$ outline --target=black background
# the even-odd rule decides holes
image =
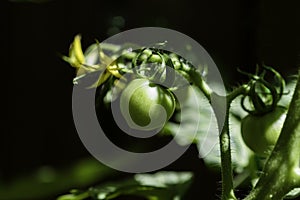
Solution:
[[[222,73],[226,86],[235,86],[245,78],[236,72],[237,67],[247,70],[253,71],[256,63],[264,63],[273,67],[286,76],[294,74],[299,66],[300,44],[300,5],[299,1],[247,1],[187,1],[183,0],[175,1],[161,1],[157,0],[149,1],[98,1],[94,0],[78,1],[64,1],[54,0],[43,4],[6,2],[5,6],[1,6],[6,16],[2,22],[2,59],[1,71],[2,87],[5,92],[1,97],[5,100],[2,106],[3,114],[1,137],[0,142],[1,154],[0,179],[8,181],[41,165],[66,166],[69,161],[89,155],[81,143],[74,127],[71,107],[72,79],[75,75],[75,71],[59,58],[58,53],[67,54],[69,45],[76,34],[81,33],[84,49],[93,43],[95,38],[101,41],[109,37],[108,31],[112,26],[112,17],[121,15],[125,20],[125,25],[121,30],[147,26],[157,26],[169,28],[179,31],[191,37],[200,43],[212,57]],[[198,180],[194,187],[194,194],[203,192],[196,189],[205,184],[208,197],[215,197],[219,190],[218,176],[207,172],[202,163],[197,157],[196,147],[191,147],[189,151],[178,161],[168,168],[197,171]]]

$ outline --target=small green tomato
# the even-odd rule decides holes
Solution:
[[[277,106],[274,110],[270,112],[263,115],[258,116],[249,114],[242,120],[241,129],[243,139],[246,145],[252,150],[260,157],[266,157],[270,154],[274,147],[280,134],[283,124],[285,120],[287,111],[285,107]]]
[[[168,90],[152,82],[147,79],[139,78],[141,79],[136,79],[130,82],[123,91],[121,95],[120,102],[120,106],[121,112],[126,121],[131,128],[139,129],[144,130],[152,130],[162,128],[166,122],[170,119],[174,112],[176,103],[173,94]]]

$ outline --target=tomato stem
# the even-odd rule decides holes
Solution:
[[[222,130],[219,136],[220,149],[221,159],[221,167],[222,185],[222,189],[221,200],[235,200],[236,198],[234,193],[233,180],[233,175],[231,155],[230,135],[229,130],[229,114],[230,104],[234,98],[244,93],[247,87],[244,85],[238,88],[233,91],[228,95],[226,97],[217,95],[217,94],[212,92],[212,91],[209,87],[201,77],[200,75],[195,75],[194,73],[193,77],[194,83],[197,85],[207,98],[211,104],[217,119],[219,130]],[[221,102],[225,97],[227,102],[226,107],[225,120],[223,125],[222,122],[222,116],[225,116],[219,112],[223,109],[219,107],[222,105],[216,102]],[[212,104],[212,98],[216,104]]]
[[[191,69],[188,73],[193,82],[203,93],[210,103],[211,103],[211,96],[213,92],[211,88],[209,86],[203,79],[201,75],[195,70]]]
[[[226,109],[225,122],[220,135],[219,138],[220,143],[221,163],[222,185],[222,195],[221,199],[224,200],[236,199],[234,192],[233,179],[232,161],[231,156],[230,134],[229,129],[229,117],[230,105],[233,100],[238,96],[247,92],[248,86],[249,85],[242,85],[231,92],[226,96],[227,106],[226,104]],[[219,124],[219,128],[223,125]],[[218,113],[218,109],[217,112],[214,113]],[[221,98],[223,97],[218,97]],[[218,121],[220,120],[219,118]]]
[[[231,152],[230,140],[229,127],[229,105],[226,111],[226,114],[225,123],[219,137],[220,146],[221,160],[221,164],[222,184],[222,195],[221,199],[223,200],[236,199],[233,188],[233,173],[232,169]]]
[[[231,156],[230,134],[229,127],[229,121],[230,105],[235,98],[240,95],[246,93],[248,89],[248,85],[245,84],[235,89],[226,96],[226,102],[227,100],[226,108],[225,121],[221,133],[219,137],[221,158],[221,163],[222,185],[222,195],[221,199],[223,200],[227,200],[236,199],[234,192],[233,179],[232,161]],[[217,117],[219,128],[223,126],[220,123],[220,119]],[[219,112],[218,108],[213,106],[216,114]],[[223,98],[225,97],[217,96],[219,98]],[[214,98],[217,95],[213,95]]]
[[[235,89],[227,95],[227,101],[230,103],[237,97],[240,95],[245,94],[247,93],[249,89],[249,85],[248,84],[244,84],[239,87]]]
[[[249,89],[247,84],[241,86],[237,88],[230,93],[226,97],[220,96],[213,92],[207,84],[202,78],[200,74],[195,71],[190,71],[190,76],[196,86],[199,87],[211,104],[216,115],[219,129],[222,129],[221,133],[219,137],[220,148],[221,158],[221,163],[222,185],[222,191],[221,200],[235,200],[236,198],[234,193],[233,180],[233,175],[231,155],[230,135],[229,130],[229,115],[230,105],[233,100],[238,96],[246,93]],[[227,102],[226,107],[225,120],[223,125],[222,122],[222,117],[223,115],[218,112],[223,109],[219,107],[218,103],[212,105],[212,98],[216,102],[221,102],[225,97]]]

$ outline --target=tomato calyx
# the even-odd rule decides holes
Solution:
[[[241,105],[244,110],[250,114],[257,116],[261,116],[268,113],[273,111],[276,107],[279,101],[284,93],[285,82],[282,76],[277,71],[272,68],[262,64],[262,72],[260,72],[259,66],[257,66],[255,75],[238,70],[242,73],[245,74],[251,78],[248,84],[248,89],[246,93],[241,100]],[[266,75],[274,75],[272,80],[267,79]],[[248,102],[245,101],[248,100]]]

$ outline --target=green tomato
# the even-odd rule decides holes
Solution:
[[[243,139],[246,145],[258,155],[262,157],[266,157],[270,154],[274,147],[280,134],[283,124],[285,120],[287,111],[285,107],[277,106],[274,110],[261,116],[249,115],[242,120],[241,129]]]
[[[172,93],[168,90],[146,79],[139,78],[141,79],[136,79],[130,82],[123,91],[121,95],[120,102],[120,106],[121,112],[126,121],[131,128],[143,130],[152,130],[162,128],[166,122],[170,119],[174,112],[176,104],[175,99]]]

